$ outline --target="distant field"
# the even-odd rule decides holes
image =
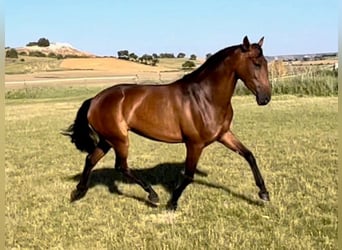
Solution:
[[[19,56],[19,59],[12,59],[6,58],[5,69],[5,74],[23,74],[28,73],[52,71],[85,70],[100,71],[97,73],[106,72],[111,72],[117,74],[135,74],[145,72],[153,72],[182,70],[182,65],[187,59],[181,59],[175,58],[171,59],[165,58],[160,58],[157,66],[153,66],[145,65],[140,63],[112,58],[79,58],[59,59],[43,57]],[[197,59],[196,64],[198,65],[203,62]]]
[[[233,96],[233,104],[235,108],[234,131],[239,137],[254,153],[271,195],[271,203],[260,204],[252,175],[247,163],[239,156],[218,144],[213,144],[206,149],[199,163],[200,168],[209,173],[208,177],[196,176],[195,182],[186,189],[179,202],[179,210],[174,213],[165,211],[165,205],[170,196],[170,190],[181,170],[185,154],[184,145],[173,145],[153,142],[132,134],[129,163],[135,171],[154,186],[161,199],[161,204],[156,209],[147,205],[145,192],[139,186],[127,182],[113,168],[114,157],[112,151],[97,165],[91,177],[89,191],[84,199],[72,204],[68,203],[70,192],[76,185],[83,166],[85,155],[78,152],[67,138],[61,136],[59,132],[73,121],[76,112],[83,100],[94,93],[95,89],[84,90],[70,89],[47,92],[39,99],[7,99],[5,117],[6,141],[5,156],[6,196],[5,225],[6,249],[52,249],[236,249],[337,249],[337,143],[337,105],[338,97],[312,97],[274,96],[269,106],[259,107],[252,96]]]
[[[127,82],[127,76],[129,80],[138,83],[164,83],[173,81],[183,76],[186,72],[182,70],[182,64],[188,59],[167,59],[161,58],[157,66],[151,66],[129,61],[112,58],[74,58],[57,60],[53,58],[40,58],[24,56],[20,56],[19,59],[6,59],[5,70],[5,80],[7,89],[20,88],[25,88],[28,86],[36,86],[79,85],[103,85],[103,83],[112,84]],[[202,61],[196,60],[198,66]],[[113,80],[113,77],[118,79]]]

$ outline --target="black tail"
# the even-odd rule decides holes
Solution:
[[[74,123],[67,128],[67,129],[62,132],[63,135],[71,137],[71,142],[75,144],[76,148],[82,152],[92,153],[94,150],[97,144],[97,136],[95,132],[91,129],[88,123],[87,115],[90,105],[92,99],[87,99],[89,100],[84,101],[77,113]]]

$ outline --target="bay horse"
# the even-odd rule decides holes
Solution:
[[[242,44],[225,48],[210,56],[199,68],[177,80],[171,83],[163,85],[147,85],[125,84],[113,86],[103,90],[94,97],[84,101],[77,113],[74,123],[62,133],[70,137],[78,150],[88,153],[80,180],[75,190],[71,194],[71,202],[83,197],[88,189],[88,181],[91,171],[98,161],[113,147],[115,154],[115,169],[121,171],[125,176],[141,186],[148,194],[148,201],[155,204],[159,202],[159,197],[151,186],[132,172],[128,166],[127,162],[129,143],[128,135],[129,131],[153,140],[170,143],[184,143],[186,147],[185,171],[182,179],[174,190],[166,207],[175,211],[180,196],[184,190],[193,180],[199,158],[204,148],[213,142],[217,141],[246,159],[253,173],[256,184],[259,188],[259,197],[265,201],[269,201],[269,195],[258,167],[253,153],[240,142],[231,131],[230,127],[233,116],[233,111],[231,100],[238,79],[242,80],[247,88],[256,96],[257,105],[266,105],[271,99],[271,87],[268,77],[267,61],[263,55],[262,47],[264,38],[260,39],[258,43],[250,43],[246,35]]]

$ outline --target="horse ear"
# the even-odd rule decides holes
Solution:
[[[261,48],[262,47],[264,39],[264,37],[263,37],[259,40],[258,44]]]
[[[250,47],[250,43],[247,36],[245,36],[243,40],[243,49],[247,51],[248,51]]]

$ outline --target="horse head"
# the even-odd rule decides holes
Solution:
[[[242,80],[247,88],[256,96],[256,100],[259,105],[266,105],[271,99],[271,86],[268,77],[268,71],[267,62],[264,56],[261,48],[263,44],[264,38],[262,37],[259,42],[251,45],[246,35],[243,40],[243,43],[240,47],[240,54],[236,63],[236,71],[238,78]]]

